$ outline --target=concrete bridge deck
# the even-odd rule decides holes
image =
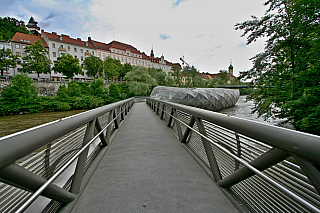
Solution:
[[[228,199],[220,190],[213,181],[193,158],[173,134],[145,103],[135,103],[132,108],[131,111],[121,127],[119,131],[93,176],[78,201],[72,212],[75,213],[82,212],[239,212]]]

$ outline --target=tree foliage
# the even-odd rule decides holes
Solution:
[[[320,1],[298,0],[269,0],[264,3],[268,8],[265,15],[261,18],[253,16],[251,20],[236,24],[236,29],[244,30],[242,37],[247,35],[247,45],[263,37],[267,38],[264,52],[258,54],[252,58],[253,62],[253,68],[241,74],[244,79],[252,79],[259,87],[249,98],[255,101],[255,106],[254,111],[258,112],[259,116],[269,117],[286,118],[288,122],[292,123],[296,129],[315,134],[319,134],[320,130],[320,119],[319,115],[320,105],[319,87],[320,77],[319,73],[320,67],[319,41],[320,33],[320,24],[319,20],[320,10]]]
[[[148,73],[148,69],[144,67],[140,66],[133,66],[132,71],[131,71],[126,74],[124,79],[128,81],[128,86],[130,91],[136,96],[148,96],[151,92],[152,90],[157,84],[155,79],[151,77],[152,76]]]
[[[122,73],[123,67],[120,61],[115,59],[113,59],[109,57],[107,57],[104,61],[104,69],[105,75],[107,79],[111,79],[117,76],[119,76],[119,73]]]
[[[45,48],[40,40],[37,40],[34,44],[25,47],[24,51],[26,55],[27,56],[23,57],[23,62],[22,67],[23,65],[23,71],[26,72],[30,73],[33,71],[37,73],[37,74],[39,78],[39,74],[43,73],[47,73],[50,72],[51,68],[51,62],[49,58],[47,57],[48,55],[48,50]]]
[[[90,76],[97,78],[97,77],[102,75],[103,73],[103,61],[98,57],[91,55],[88,57],[86,57],[83,63],[84,67],[87,71],[87,75]]]
[[[54,61],[54,65],[53,70],[57,72],[63,73],[67,78],[71,78],[76,74],[80,74],[82,73],[82,69],[80,65],[79,64],[79,59],[77,58],[73,58],[71,55],[67,54],[68,55],[63,55],[59,57],[58,57],[56,61]]]
[[[174,79],[174,83],[178,86],[182,86],[182,78],[181,67],[177,65],[173,65],[172,67],[173,73],[172,71],[172,75]]]
[[[3,71],[6,71],[8,75],[8,68],[15,68],[16,66],[16,61],[18,57],[17,55],[13,55],[11,49],[4,49],[4,48],[0,50],[0,66],[1,76],[3,76]]]
[[[23,21],[15,19],[16,18],[7,17],[1,18],[0,16],[0,40],[8,41],[14,36],[16,32],[20,32],[23,33],[28,34],[29,32],[26,27]]]

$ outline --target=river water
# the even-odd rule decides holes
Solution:
[[[69,116],[80,113],[87,110],[72,110],[74,111],[56,112],[41,113],[31,114],[18,115],[6,116],[0,116],[0,137],[1,137],[17,132],[33,127]],[[266,123],[273,125],[277,125],[281,120],[274,120],[270,119],[266,121],[263,120],[263,118],[257,118],[257,114],[251,114],[252,109],[254,105],[252,101],[246,101],[246,96],[240,96],[240,97],[236,105],[230,108],[218,112],[228,115]],[[288,128],[293,128],[289,126]]]

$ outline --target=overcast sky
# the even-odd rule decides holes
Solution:
[[[252,63],[249,59],[256,54],[263,51],[264,45],[263,41],[259,41],[246,47],[246,37],[239,37],[243,32],[234,30],[234,25],[249,19],[251,15],[262,16],[266,9],[263,4],[266,0],[69,0],[0,0],[0,17],[10,16],[27,23],[31,15],[38,22],[38,26],[46,31],[69,35],[74,38],[80,38],[87,41],[88,36],[95,40],[107,43],[115,40],[132,45],[141,51],[149,55],[153,45],[155,56],[159,57],[163,54],[166,59],[172,62],[180,62],[179,58],[184,56],[187,63],[194,66],[201,72],[218,73],[219,70],[227,70],[231,58],[234,69],[234,74],[238,76],[239,71],[247,70],[252,67]]]

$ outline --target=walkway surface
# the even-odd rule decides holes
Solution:
[[[224,195],[211,179],[177,139],[173,134],[145,103],[135,103],[131,110],[95,173],[82,194],[72,212],[74,213],[93,212],[239,212]]]

